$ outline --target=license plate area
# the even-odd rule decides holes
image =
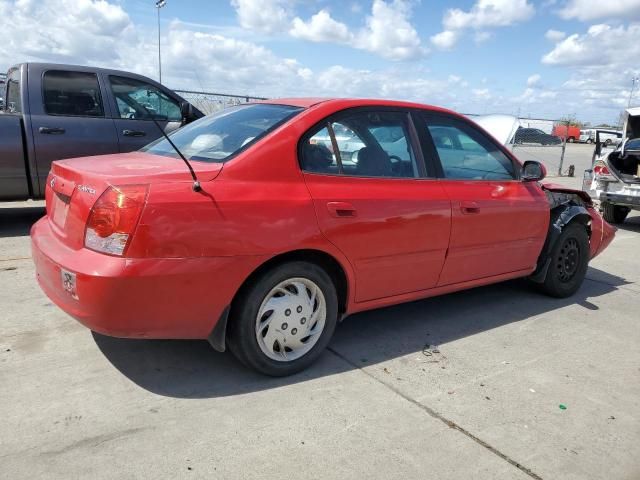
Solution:
[[[59,193],[54,193],[53,198],[52,213],[51,217],[54,224],[61,229],[64,229],[65,224],[69,208],[70,202],[70,197]]]

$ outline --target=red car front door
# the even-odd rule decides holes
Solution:
[[[452,227],[448,253],[438,285],[442,286],[525,270],[533,270],[547,234],[549,219],[549,207],[544,193],[536,183],[520,182],[517,170],[519,166],[488,136],[477,127],[469,122],[446,115],[429,115],[422,117],[426,123],[420,126],[429,132],[429,142],[437,153],[441,166],[442,186],[452,203]]]
[[[426,178],[426,170],[419,153],[414,147],[416,137],[407,112],[381,112],[356,110],[324,123],[303,138],[301,149],[301,161],[306,183],[312,196],[319,225],[323,234],[347,256],[356,273],[355,299],[360,302],[428,289],[436,286],[442,269],[449,240],[452,206],[439,180]]]

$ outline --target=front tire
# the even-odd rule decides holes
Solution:
[[[316,360],[328,344],[336,327],[338,315],[338,305],[336,289],[327,272],[316,264],[300,261],[296,261],[279,265],[262,274],[235,299],[232,307],[229,340],[230,351],[245,365],[261,373],[271,376],[287,376],[303,370]]]
[[[543,283],[539,285],[540,289],[548,295],[559,298],[565,298],[574,294],[580,287],[586,275],[590,252],[589,238],[585,226],[578,223],[571,223],[561,233],[551,253],[551,261]]]
[[[612,204],[608,202],[603,202],[602,204],[603,216],[606,221],[613,224],[619,224],[624,222],[630,210],[629,208]]]

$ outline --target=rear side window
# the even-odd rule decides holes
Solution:
[[[409,119],[407,113],[385,111],[379,112],[366,110],[342,114],[322,124],[303,138],[300,148],[300,163],[303,170],[311,173],[334,174],[368,177],[415,178],[419,176],[416,158],[409,139]]]
[[[96,74],[84,72],[58,71],[46,71],[43,77],[43,89],[45,112],[50,115],[94,117],[104,117],[104,109]]]
[[[9,113],[22,113],[22,108],[20,90],[20,70],[16,68],[10,71],[7,78],[7,86],[5,103],[6,109]]]
[[[438,154],[445,178],[471,180],[510,180],[515,178],[513,163],[495,144],[473,127],[455,119],[443,119],[428,119],[428,129]]]

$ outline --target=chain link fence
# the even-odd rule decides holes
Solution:
[[[519,126],[508,142],[507,146],[520,161],[534,160],[544,164],[549,176],[573,176],[578,172],[588,167],[592,157],[593,149],[583,131],[575,123],[564,119],[526,118],[518,118]],[[467,114],[472,119],[490,115],[480,115]]]
[[[565,161],[567,150],[567,143],[580,143],[580,128],[565,120],[519,118],[520,126],[516,132],[510,146],[514,154],[522,161],[533,160],[539,161],[545,165],[549,175],[563,175],[574,176],[575,164],[567,165]]]
[[[256,100],[266,100],[266,97],[259,97],[244,95],[235,95],[211,92],[202,92],[186,90],[173,90],[178,94],[201,111],[206,115],[210,114],[229,107]]]

